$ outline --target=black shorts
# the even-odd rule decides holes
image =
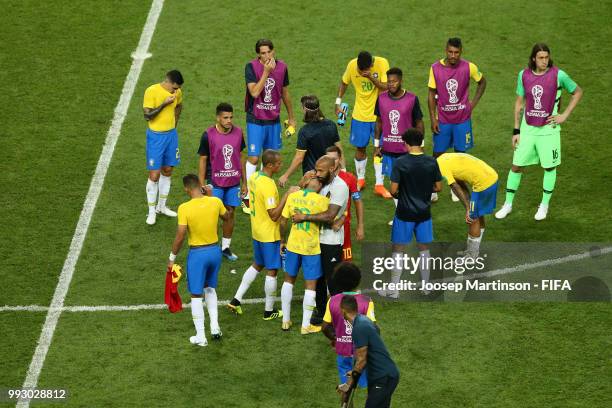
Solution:
[[[323,274],[327,283],[327,287],[329,291],[332,296],[338,293],[340,293],[335,286],[332,279],[332,275],[335,267],[342,262],[343,258],[343,245],[336,245],[320,244],[321,252],[321,262]]]

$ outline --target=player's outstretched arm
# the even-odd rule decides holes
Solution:
[[[283,175],[279,179],[279,185],[284,188],[289,178],[295,172],[302,163],[304,158],[307,151],[303,150],[297,149],[294,156],[292,161],[289,167]]]
[[[471,103],[472,109],[475,109],[476,106],[484,93],[487,84],[486,79],[483,75],[478,83],[476,92],[474,98]]]
[[[280,201],[278,205],[274,208],[267,210],[270,218],[274,222],[278,221],[282,214],[283,209],[285,206],[288,196],[292,193],[301,189],[296,186],[292,186],[283,196]]]

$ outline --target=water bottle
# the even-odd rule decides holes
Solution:
[[[281,251],[281,265],[283,270],[285,271],[286,259],[286,253],[287,249],[288,248],[284,247],[283,248]]]
[[[342,127],[345,125],[348,114],[349,107],[348,104],[343,102],[340,106],[340,110],[342,110],[338,113],[338,117],[337,124]]]

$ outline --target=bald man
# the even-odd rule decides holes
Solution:
[[[316,162],[314,171],[307,172],[302,180],[301,186],[313,177],[319,178],[324,186],[319,193],[329,198],[329,207],[325,212],[314,214],[295,213],[292,218],[293,223],[308,222],[317,222],[321,224],[320,233],[321,262],[323,273],[317,282],[316,306],[317,310],[311,321],[313,325],[321,325],[327,301],[327,291],[332,295],[339,292],[330,279],[336,265],[342,261],[343,255],[344,232],[342,227],[343,223],[336,222],[345,214],[350,196],[348,186],[338,175],[339,166],[336,166],[336,160],[328,155],[322,157]]]

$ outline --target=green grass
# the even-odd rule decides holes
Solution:
[[[486,241],[610,241],[612,190],[605,188],[610,171],[606,108],[612,102],[607,60],[600,48],[608,42],[610,3],[540,1],[537,21],[527,26],[525,13],[535,6],[526,2],[443,2],[429,8],[418,2],[356,7],[341,2],[277,3],[254,9],[245,1],[220,6],[191,0],[165,3],[150,50],[154,57],[145,62],[66,300],[67,305],[162,303],[164,266],[176,226],[173,219],[160,218],[154,227],[146,226],[144,139],[141,98],[145,88],[175,66],[183,72],[185,104],[179,129],[182,164],[176,169],[169,204],[173,207],[186,200],[179,185],[181,176],[197,169],[197,148],[201,132],[214,121],[214,105],[223,100],[234,104],[236,123],[244,127],[244,64],[254,56],[253,44],[259,37],[273,38],[278,57],[288,62],[294,106],[305,93],[317,93],[328,116],[345,64],[364,48],[404,69],[405,84],[426,106],[428,65],[442,56],[447,37],[459,35],[465,43],[464,57],[478,64],[489,84],[474,114],[475,154],[497,169],[503,186],[511,158],[510,139],[516,78],[536,40],[550,43],[554,61],[585,90],[584,98],[563,129],[563,158],[548,220],[538,224],[532,219],[541,194],[541,168],[528,169],[516,198],[512,216],[502,222],[489,221]],[[6,212],[0,223],[4,284],[0,304],[49,304],[124,80],[148,10],[148,2],[9,2],[0,18],[0,77],[6,85],[4,111],[9,124],[1,142],[6,155],[0,166],[1,201]],[[189,311],[175,315],[157,311],[127,312],[63,313],[40,378],[40,386],[66,387],[72,392],[67,406],[184,406],[335,406],[333,387],[337,380],[333,354],[322,337],[302,338],[296,333],[280,333],[280,323],[260,321],[261,305],[249,305],[240,320],[220,310],[224,342],[194,350],[186,341],[193,331]],[[394,406],[555,406],[610,406],[610,307],[606,304],[413,303],[377,305],[383,336],[403,374]],[[0,387],[21,385],[45,317],[43,313],[1,313]],[[219,299],[231,298],[251,258],[248,217],[238,213],[233,246],[241,260],[221,267]],[[394,204],[373,196],[369,185],[364,194],[367,241],[388,241]],[[463,241],[466,233],[461,207],[449,201],[446,190],[433,210],[437,240]],[[263,297],[263,279],[256,280],[246,297]],[[295,140],[287,139],[283,150],[285,167],[291,159]],[[373,181],[372,166],[368,164],[368,181]],[[340,135],[348,146],[347,128]],[[427,132],[427,149],[431,148],[431,132]],[[302,308],[294,303],[294,318]],[[347,148],[350,168],[353,150]],[[352,102],[352,90],[344,99]]]

